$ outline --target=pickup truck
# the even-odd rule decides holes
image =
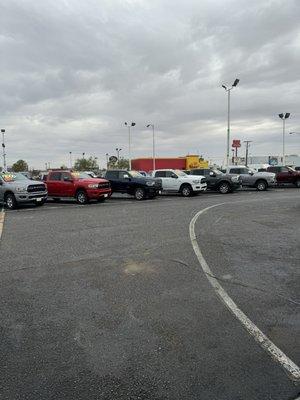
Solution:
[[[300,171],[298,171],[290,167],[284,166],[271,166],[267,168],[267,172],[271,172],[276,174],[276,179],[278,184],[293,184],[297,187],[300,188]]]
[[[142,200],[148,197],[152,199],[156,197],[160,193],[162,189],[161,180],[143,176],[139,172],[135,171],[119,170],[107,170],[105,174],[105,178],[110,181],[112,192],[125,193],[129,194],[134,196],[136,200]]]
[[[268,187],[276,185],[276,179],[274,173],[264,172],[256,172],[244,166],[233,165],[226,168],[226,173],[234,174],[238,174],[241,178],[242,182],[242,186],[255,188],[259,191],[264,191],[268,189]]]
[[[98,200],[100,202],[104,201],[111,193],[110,183],[107,180],[98,178],[94,178],[83,172],[75,172],[59,170],[54,170],[49,172],[45,178],[45,182],[48,189],[48,196],[54,199],[54,201],[58,201],[62,198],[75,198],[79,204],[87,204],[92,199]]]
[[[242,186],[242,180],[239,175],[229,174],[225,174],[215,169],[205,168],[207,169],[195,169],[184,171],[190,175],[201,175],[205,176],[207,184],[207,190],[217,191],[222,194],[226,194],[238,189]]]
[[[165,169],[161,169],[159,170],[155,170],[151,172],[151,175],[156,178],[160,178],[162,181],[162,188],[164,192],[181,193],[182,196],[186,197],[205,191],[207,188],[206,178],[200,175],[196,176],[187,175],[186,173],[181,170]]]
[[[0,173],[0,203],[5,204],[8,209],[14,209],[20,204],[33,203],[39,206],[44,204],[47,198],[47,189],[45,184],[39,181],[30,180],[25,176],[21,173],[7,173],[3,172],[5,173]]]

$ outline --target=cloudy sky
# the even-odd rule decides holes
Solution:
[[[155,123],[158,156],[172,156],[198,152],[208,158],[222,158],[225,152],[227,107],[226,94],[221,83],[231,84],[236,77],[240,79],[240,85],[232,91],[232,138],[253,140],[251,154],[280,154],[282,147],[281,122],[276,114],[290,111],[291,117],[287,124],[287,131],[300,131],[300,0],[43,0],[0,0],[0,126],[6,129],[8,165],[21,158],[27,160],[30,166],[43,167],[46,160],[53,166],[68,165],[70,150],[76,158],[83,152],[98,157],[103,166],[106,153],[115,154],[115,147],[121,147],[123,156],[128,155],[128,140],[124,121],[135,121],[136,126],[132,133],[132,151],[134,157],[151,155],[151,132],[144,127],[149,123]],[[287,135],[286,153],[300,153],[300,135]]]

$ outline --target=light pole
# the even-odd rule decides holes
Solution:
[[[282,164],[285,165],[285,120],[289,118],[290,117],[290,113],[284,113],[286,114],[280,113],[282,114],[278,114],[279,118],[282,119],[283,123],[283,138],[282,147],[283,145],[282,152]]]
[[[85,156],[85,152],[83,152],[82,154],[83,160]]]
[[[227,86],[223,84],[222,87],[224,88],[228,95],[228,107],[227,126],[227,137],[226,156],[226,163],[227,167],[229,165],[230,151],[230,93],[232,89],[238,85],[239,81],[239,79],[235,79],[235,80],[231,87],[227,87]]]
[[[70,169],[72,169],[72,153],[70,150],[69,154],[70,160]]]
[[[145,127],[149,128],[150,126],[152,129],[152,145],[153,149],[152,153],[153,159],[153,172],[156,168],[155,163],[155,129],[154,124],[149,124]]]
[[[6,159],[5,144],[4,136],[5,132],[5,129],[1,129],[2,137],[2,141],[3,157],[3,169],[5,173],[7,169],[6,164]]]
[[[122,151],[122,149],[120,148],[116,148],[117,156],[119,162],[120,156],[120,151]]]
[[[124,124],[127,128],[128,126],[128,140],[129,146],[128,150],[129,156],[129,170],[131,170],[131,127],[135,126],[136,124],[135,122],[131,122],[131,124],[130,124],[126,122]]]
[[[245,162],[245,166],[248,166],[248,154],[249,146],[252,141],[248,140],[244,141],[245,144],[246,142],[246,149]]]
[[[109,157],[109,153],[104,154],[106,155],[106,169],[108,170]]]

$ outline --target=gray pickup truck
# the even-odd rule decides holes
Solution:
[[[274,173],[264,172],[257,172],[253,171],[245,166],[240,166],[235,165],[226,167],[226,173],[234,174],[238,174],[241,179],[243,187],[250,187],[255,188],[259,191],[265,191],[270,187],[275,186],[276,182],[276,176]]]
[[[27,177],[20,173],[6,172],[0,174],[0,203],[5,204],[8,209],[12,209],[16,208],[19,204],[24,203],[32,203],[38,206],[44,204],[47,198],[47,187],[43,182],[30,180]]]

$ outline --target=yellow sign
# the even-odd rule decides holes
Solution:
[[[208,168],[209,164],[208,161],[202,159],[197,155],[192,155],[190,156],[186,156],[186,168],[187,170],[191,169],[202,168]]]

